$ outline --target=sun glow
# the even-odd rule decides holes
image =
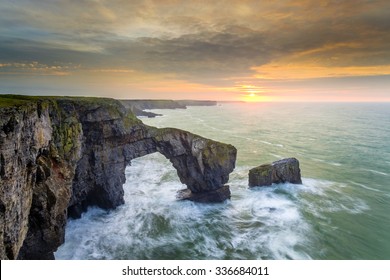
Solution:
[[[241,96],[241,100],[247,102],[266,102],[271,100],[268,97],[260,95],[254,93],[250,93],[248,94],[242,94]]]
[[[240,99],[243,101],[248,102],[261,102],[270,101],[268,97],[263,94],[265,91],[263,87],[252,85],[241,84],[235,86],[236,90],[240,92],[243,92]]]

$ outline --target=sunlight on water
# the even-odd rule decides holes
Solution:
[[[69,220],[66,232],[66,241],[55,254],[57,259],[355,259],[390,258],[389,234],[390,228],[387,217],[389,212],[388,163],[390,159],[389,143],[382,143],[377,137],[389,140],[389,130],[376,131],[372,124],[385,125],[377,123],[382,115],[376,109],[370,118],[361,116],[362,108],[346,107],[321,107],[312,109],[306,105],[251,105],[245,109],[235,104],[225,104],[215,107],[191,107],[186,110],[157,110],[165,116],[153,119],[143,119],[146,124],[162,127],[170,126],[186,129],[213,139],[234,144],[238,149],[237,167],[230,176],[229,184],[232,192],[231,200],[221,204],[199,204],[187,201],[175,201],[176,192],[183,188],[171,163],[158,153],[133,160],[131,165],[126,169],[125,204],[112,211],[91,208],[80,220]],[[283,184],[248,189],[248,170],[254,166],[289,156],[295,156],[300,160],[303,177],[303,185]]]

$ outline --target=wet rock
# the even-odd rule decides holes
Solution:
[[[262,186],[271,186],[274,182],[275,184],[288,182],[296,184],[300,184],[302,183],[299,165],[299,161],[295,158],[288,158],[276,161],[271,164],[265,164],[254,168],[249,171],[249,187]]]
[[[178,191],[177,195],[177,199],[180,200],[187,200],[204,203],[209,203],[222,202],[226,200],[226,199],[230,199],[231,194],[230,189],[228,185],[226,185],[222,187],[214,190],[204,192],[196,193],[192,192],[189,188]]]

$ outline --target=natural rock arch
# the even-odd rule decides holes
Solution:
[[[118,146],[113,146],[108,155],[107,149],[99,149],[98,146],[86,153],[80,161],[76,170],[75,179],[73,183],[73,193],[68,211],[70,216],[77,217],[90,205],[96,205],[103,208],[113,208],[123,203],[123,196],[124,170],[131,160],[152,153],[158,152],[168,158],[176,170],[180,181],[188,187],[187,191],[180,194],[180,198],[204,202],[221,202],[230,197],[230,191],[225,185],[229,179],[229,175],[233,170],[235,166],[236,150],[233,146],[214,141],[182,130],[171,128],[160,129],[149,127],[145,136],[143,129],[133,129],[131,138],[126,135],[127,141],[117,137],[113,138],[118,142]],[[87,185],[95,187],[86,190]]]

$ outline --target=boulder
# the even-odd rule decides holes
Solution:
[[[299,161],[295,158],[286,158],[269,164],[265,164],[254,168],[249,171],[249,187],[262,186],[271,186],[274,182],[275,184],[289,182],[295,184],[300,184],[302,183],[299,165]]]

